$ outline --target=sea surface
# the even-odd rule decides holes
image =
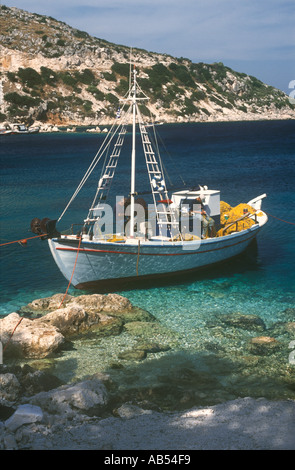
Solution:
[[[157,334],[147,333],[145,340],[170,345],[169,351],[149,353],[144,361],[119,360],[119,353],[134,347],[141,338],[127,333],[107,338],[87,338],[75,342],[75,347],[48,361],[50,370],[66,382],[98,372],[108,372],[123,390],[141,390],[142,401],[156,397],[160,407],[172,408],[215,403],[244,396],[265,397],[270,399],[295,398],[295,366],[291,361],[293,335],[285,328],[286,323],[295,321],[295,121],[261,122],[179,124],[158,126],[159,144],[167,176],[168,188],[179,189],[204,185],[221,191],[221,199],[234,206],[264,193],[263,208],[269,215],[268,224],[248,251],[235,260],[176,281],[151,285],[118,293],[128,297],[133,304],[152,313],[161,325]],[[17,243],[1,246],[1,292],[0,315],[4,316],[19,309],[34,299],[65,292],[68,284],[53,261],[46,241],[31,239],[30,222],[34,217],[55,219],[59,217],[82,178],[105,136],[100,134],[82,132],[10,136],[0,137],[1,161],[1,212],[0,243],[28,239],[25,245]],[[101,167],[97,167],[57,228],[63,230],[85,218],[94,196]],[[113,185],[114,194],[129,196],[130,151],[128,142],[127,151],[121,155]],[[266,326],[262,332],[229,325],[225,320],[228,314],[257,314]],[[278,341],[278,349],[266,354],[254,354],[249,345],[254,336],[272,336]],[[139,154],[136,188],[140,192],[148,189],[143,157]],[[70,287],[69,294],[76,295],[83,293]]]

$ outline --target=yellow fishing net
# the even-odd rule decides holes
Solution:
[[[232,207],[224,201],[220,201],[220,220],[222,227],[217,233],[217,236],[222,236],[224,228],[228,225],[234,222],[238,219],[244,215],[244,209],[251,214],[255,213],[255,210],[250,205],[243,203],[240,204],[235,207]],[[229,234],[236,231],[241,231],[250,228],[255,222],[251,219],[247,218],[238,222],[238,226],[236,228],[236,224],[233,225],[226,230],[225,234]]]

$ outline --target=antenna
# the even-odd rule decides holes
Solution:
[[[129,77],[129,87],[131,86],[132,80],[132,47],[130,47],[130,58],[129,63],[130,61]]]

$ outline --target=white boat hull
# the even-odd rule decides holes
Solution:
[[[221,237],[208,239],[197,242],[174,242],[140,241],[140,246],[137,241],[120,243],[116,242],[82,240],[79,248],[79,240],[73,237],[61,238],[55,238],[48,241],[53,257],[63,275],[77,288],[86,288],[105,283],[142,279],[146,277],[161,277],[193,270],[218,263],[238,255],[243,252],[256,237],[260,230],[267,220],[267,216],[261,212],[258,223],[246,230]]]

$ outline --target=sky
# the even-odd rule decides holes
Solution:
[[[51,16],[91,35],[117,44],[145,49],[149,51],[169,54],[176,57],[185,57],[194,62],[203,62],[208,63],[221,62],[235,70],[255,76],[267,84],[274,86],[290,94],[292,90],[290,82],[295,80],[295,0],[289,0],[80,0],[2,0],[1,5],[14,6],[31,12]]]

